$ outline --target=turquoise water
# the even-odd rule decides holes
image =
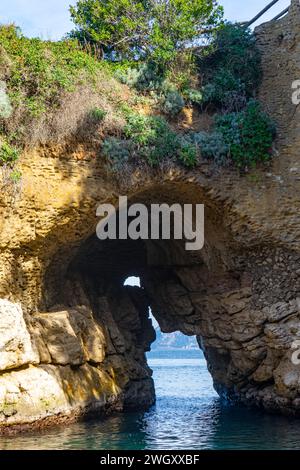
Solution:
[[[161,354],[155,353],[150,355],[149,363],[153,369],[157,395],[157,403],[151,410],[141,413],[120,414],[109,417],[33,433],[9,437],[0,437],[0,449],[93,449],[97,450],[130,449],[256,449],[300,449],[300,420],[268,415],[256,411],[222,405],[214,390],[203,358],[198,351],[184,351],[174,357],[174,353]]]

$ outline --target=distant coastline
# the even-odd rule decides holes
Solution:
[[[151,349],[154,351],[160,352],[171,351],[197,351],[199,350],[199,346],[195,346],[179,347],[166,347],[160,346],[162,347],[155,347]]]
[[[151,349],[153,351],[199,351],[199,346],[196,337],[194,336],[189,337],[179,332],[175,332],[166,334],[161,331],[159,327],[155,328],[156,334],[156,341],[152,344]]]
[[[199,349],[154,349],[147,353],[147,357],[149,362],[151,368],[151,360],[163,359],[174,360],[181,360],[200,359],[204,359],[203,352]]]

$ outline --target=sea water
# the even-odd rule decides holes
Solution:
[[[152,368],[156,387],[157,399],[156,405],[146,412],[119,414],[78,423],[51,428],[47,430],[8,437],[0,437],[0,449],[92,449],[96,450],[159,449],[191,449],[195,450],[208,449],[300,449],[300,420],[266,414],[258,410],[250,410],[240,407],[229,406],[221,402],[213,388],[212,381],[207,369],[205,360],[199,351],[175,351],[161,352],[157,351],[149,355],[149,363]]]

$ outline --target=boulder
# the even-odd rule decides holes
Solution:
[[[4,371],[10,369],[16,369],[28,364],[35,364],[39,363],[39,356],[34,346],[23,315],[20,305],[12,303],[7,300],[0,300],[0,371]]]

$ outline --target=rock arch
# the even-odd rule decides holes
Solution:
[[[1,194],[0,211],[0,429],[8,429],[73,419],[91,411],[127,408],[134,405],[149,406],[154,400],[153,382],[144,354],[153,340],[153,331],[148,319],[148,304],[165,331],[179,330],[186,334],[196,334],[206,356],[216,389],[224,398],[298,416],[300,408],[300,367],[291,361],[293,342],[300,337],[300,266],[299,111],[292,106],[289,93],[292,81],[298,78],[299,4],[294,0],[289,15],[276,23],[262,25],[256,32],[263,55],[264,79],[260,92],[261,99],[277,120],[279,132],[278,141],[279,156],[268,170],[261,169],[242,177],[235,170],[225,169],[221,172],[205,161],[192,173],[173,166],[146,173],[135,167],[128,181],[122,181],[122,175],[108,175],[99,156],[99,149],[88,143],[69,142],[66,146],[52,144],[24,152],[20,164],[23,177],[23,189],[15,201]],[[115,203],[119,194],[126,194],[135,202],[198,202],[206,205],[206,245],[197,255],[188,254],[180,243],[174,241],[159,243],[121,242],[101,243],[95,239],[96,207],[103,202]],[[125,288],[122,281],[129,273],[141,276],[143,289]]]
[[[70,216],[64,227],[66,236],[62,240],[59,224],[60,214],[39,246],[35,238],[27,247],[31,281],[33,274],[36,284],[32,290],[27,285],[27,298],[20,283],[26,283],[26,276],[14,266],[17,275],[11,300],[22,303],[23,312],[16,303],[2,301],[2,317],[10,321],[10,337],[6,338],[5,348],[12,351],[3,362],[0,383],[3,394],[2,425],[27,425],[32,422],[46,423],[76,418],[92,410],[123,409],[150,406],[155,400],[154,386],[145,356],[155,338],[149,315],[149,304],[164,332],[180,331],[188,335],[196,335],[207,359],[216,389],[223,398],[247,404],[296,414],[298,410],[298,367],[291,363],[292,342],[300,337],[299,314],[299,277],[295,276],[299,262],[298,254],[254,233],[245,217],[238,221],[229,206],[204,187],[180,179],[153,183],[131,190],[131,201],[148,203],[204,203],[206,208],[205,245],[200,252],[186,252],[183,242],[176,240],[165,241],[99,240],[94,232],[98,220],[89,207],[79,210],[77,224]],[[142,289],[124,286],[124,281],[130,274],[141,277]],[[20,268],[27,264],[22,257]],[[37,388],[32,387],[32,381],[36,381]]]

